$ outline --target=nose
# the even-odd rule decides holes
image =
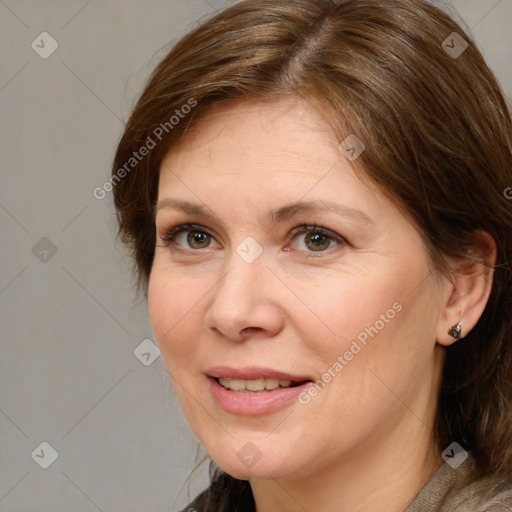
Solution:
[[[243,341],[249,336],[273,337],[282,330],[284,322],[284,315],[279,305],[278,295],[275,288],[279,286],[279,281],[267,267],[262,257],[251,263],[247,263],[235,253],[230,260],[229,269],[212,291],[213,297],[205,316],[206,325],[209,330],[228,339],[235,341]]]

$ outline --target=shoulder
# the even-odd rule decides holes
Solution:
[[[439,469],[425,486],[406,510],[406,512],[512,512],[512,475],[507,478],[493,475],[478,478],[474,460],[471,456],[459,465],[452,466],[446,463]]]
[[[179,512],[203,512],[205,505],[206,495],[208,491],[208,489],[204,491],[194,499],[194,501],[190,503],[182,510]]]
[[[512,478],[500,478],[493,475],[477,480],[454,491],[447,496],[446,505],[442,509],[443,512],[460,512],[464,511],[479,512],[508,512],[512,511]]]
[[[215,512],[254,512],[255,508],[251,489],[248,482],[234,479],[225,473],[221,473],[210,485],[209,487],[200,494],[186,507],[180,512],[205,512],[211,510],[215,510]]]
[[[476,477],[474,460],[471,457],[455,469],[446,463],[439,469],[425,486],[406,510],[406,512],[512,512],[512,475],[507,478],[492,475],[481,478]],[[181,512],[204,512],[208,510],[215,510],[219,512],[254,512],[255,509],[249,482],[235,480],[224,473],[215,481]]]

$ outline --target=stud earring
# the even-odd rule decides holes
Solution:
[[[453,326],[448,330],[448,334],[454,338],[455,339],[456,339],[460,338],[461,332],[461,322],[457,323],[459,324]]]

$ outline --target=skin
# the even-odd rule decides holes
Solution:
[[[446,330],[462,319],[464,336],[473,327],[483,310],[490,291],[490,279],[469,274],[450,280],[433,270],[419,234],[406,217],[379,190],[356,177],[351,164],[338,149],[339,143],[314,109],[301,100],[293,99],[270,105],[247,103],[219,108],[188,135],[183,146],[168,153],[161,167],[156,219],[157,245],[148,290],[150,321],[178,399],[192,429],[216,463],[233,477],[250,480],[258,512],[311,510],[321,511],[402,511],[443,462],[440,455],[444,448],[434,445],[432,433],[444,356],[443,346],[453,342]],[[257,416],[234,414],[223,411],[212,396],[205,371],[218,364],[234,367],[260,366],[319,379],[350,347],[353,340],[397,303],[402,308],[306,406],[295,399],[277,411]],[[320,211],[301,213],[271,225],[267,213],[295,201],[328,200],[363,212],[369,219]],[[191,246],[187,239],[188,232],[178,234],[171,243],[164,241],[165,230],[182,223],[196,223],[212,235]],[[347,240],[322,238],[324,251],[312,251],[314,232],[287,236],[300,224],[321,225]],[[162,200],[183,199],[211,209],[215,215],[210,218],[164,206]],[[252,236],[264,251],[252,264],[241,258],[235,248],[248,236]],[[236,455],[248,441],[256,446],[262,458],[249,469]]]

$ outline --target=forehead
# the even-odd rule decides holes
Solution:
[[[196,218],[221,220],[233,230],[246,231],[302,218],[302,222],[324,222],[340,228],[348,227],[368,233],[410,231],[413,227],[410,220],[392,199],[360,172],[356,173],[351,162],[339,149],[340,143],[320,114],[306,103],[299,101],[272,105],[248,104],[219,109],[203,120],[178,149],[171,150],[163,161],[161,168],[156,212],[157,222],[164,223],[176,210]]]
[[[349,215],[365,222],[388,209],[394,209],[373,184],[361,182],[361,177],[355,173],[351,163],[339,150],[339,142],[322,114],[301,99],[291,99],[273,103],[249,102],[224,105],[213,108],[186,137],[181,145],[171,150],[162,162],[156,213],[175,207],[177,202],[188,203],[182,211],[202,215],[199,211],[211,210],[209,216],[219,215],[252,223],[259,219],[282,220],[307,211],[301,204],[309,202],[310,212],[322,210],[312,206],[323,203],[324,211],[345,210]]]
[[[332,130],[320,113],[303,100],[291,98],[287,100],[272,103],[248,102],[217,106],[211,109],[192,131],[187,134],[181,144],[175,147],[166,155],[161,167],[161,186],[173,178],[184,177],[221,182],[223,177],[229,178],[230,183],[245,181],[251,181],[255,184],[275,185],[279,181],[290,187],[300,178],[304,186],[321,179],[335,167],[339,174],[354,174],[351,165],[338,149],[339,143]]]
[[[359,211],[355,215],[362,219],[366,217],[375,221],[392,219],[395,227],[404,220],[404,213],[363,173],[354,171],[353,164],[339,149],[340,142],[321,113],[300,98],[270,104],[256,102],[224,105],[214,109],[199,122],[194,130],[188,134],[181,145],[174,148],[167,154],[161,165],[156,213],[170,209],[158,207],[167,201],[186,201],[194,208],[201,206],[232,222],[253,224],[272,217],[285,207],[301,202],[337,204],[341,209]],[[290,208],[291,212],[308,213],[305,209]],[[282,215],[282,220],[292,216]]]

